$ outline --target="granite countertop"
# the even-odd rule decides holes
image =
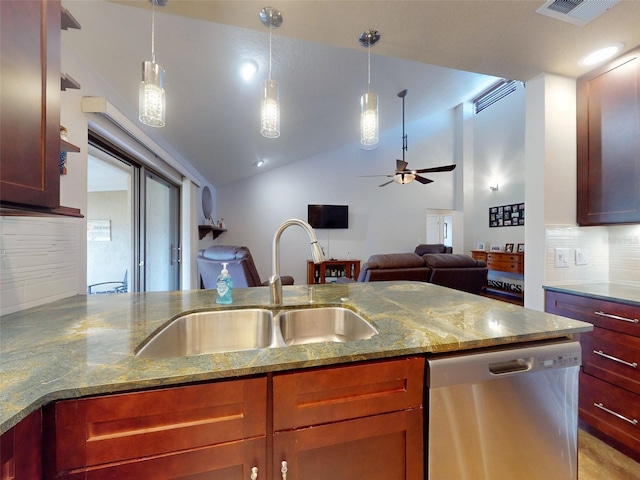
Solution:
[[[544,289],[562,293],[566,293],[603,300],[628,304],[636,306],[640,306],[640,286],[627,285],[612,283],[582,283],[580,284],[550,285],[544,286]]]
[[[103,295],[81,295],[0,317],[0,433],[5,432],[33,411],[54,400],[255,374],[299,368],[424,353],[448,352],[559,337],[591,330],[590,324],[532,310],[431,284],[418,282],[377,282],[324,285],[315,285],[316,301],[312,306],[339,305],[355,310],[376,326],[380,333],[369,339],[345,343],[322,343],[165,359],[142,359],[134,355],[135,348],[152,333],[182,313],[225,308],[215,303],[215,292],[205,290]],[[234,289],[234,307],[253,306],[269,308],[269,289],[265,287]],[[284,286],[284,308],[308,304],[308,286]]]

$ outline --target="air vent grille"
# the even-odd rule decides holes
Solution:
[[[578,26],[584,26],[617,4],[621,0],[549,0],[536,11],[537,13]]]
[[[488,89],[473,100],[474,111],[475,115],[479,113],[483,110],[494,104],[515,91],[516,91],[518,82],[513,80],[502,79]]]
[[[551,10],[564,14],[568,14],[572,10],[585,1],[583,0],[556,0],[547,7]]]

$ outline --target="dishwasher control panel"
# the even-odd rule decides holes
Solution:
[[[536,357],[536,362],[538,369],[544,369],[563,368],[581,365],[581,353],[576,351],[559,354],[555,354],[547,356],[543,355]]]

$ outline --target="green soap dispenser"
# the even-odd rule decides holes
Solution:
[[[232,294],[233,282],[232,278],[229,274],[227,267],[228,263],[222,263],[223,267],[221,272],[216,280],[216,284],[217,296],[216,303],[221,304],[232,304]]]

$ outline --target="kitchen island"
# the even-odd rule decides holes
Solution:
[[[0,369],[2,377],[0,395],[0,426],[3,434],[31,413],[57,401],[110,394],[207,383],[223,379],[258,379],[276,372],[315,370],[309,367],[333,366],[385,359],[415,357],[432,354],[508,345],[572,336],[593,329],[590,324],[536,311],[430,284],[415,282],[378,282],[323,285],[314,286],[314,303],[309,305],[309,289],[306,285],[284,287],[284,308],[299,306],[342,306],[356,311],[373,324],[380,333],[368,339],[345,343],[321,343],[164,359],[143,359],[135,356],[134,351],[147,337],[183,313],[225,308],[215,304],[215,291],[156,292],[152,293],[78,296],[1,317]],[[234,289],[234,308],[251,307],[269,308],[269,288]]]

